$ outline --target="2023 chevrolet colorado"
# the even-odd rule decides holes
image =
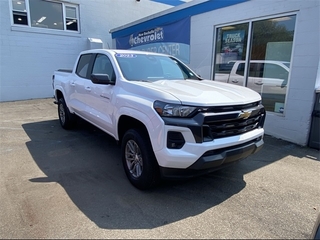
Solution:
[[[66,129],[71,128],[74,123],[76,115],[96,126],[113,137],[121,143],[122,160],[125,172],[131,183],[139,189],[146,189],[154,186],[162,177],[169,178],[190,177],[208,173],[228,164],[244,158],[258,151],[263,145],[265,111],[259,94],[247,88],[208,80],[204,80],[183,63],[174,57],[155,53],[126,50],[116,50],[97,49],[81,52],[72,71],[64,70],[55,71],[53,77],[54,96],[58,105],[58,113],[61,126]]]

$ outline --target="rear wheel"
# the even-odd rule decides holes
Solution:
[[[122,150],[122,160],[125,172],[130,182],[136,187],[143,190],[148,189],[154,187],[158,183],[160,178],[159,169],[157,162],[152,149],[148,134],[144,131],[139,129],[129,129],[125,134],[122,141],[121,152]]]
[[[70,112],[67,106],[66,105],[64,98],[60,98],[58,101],[58,112],[60,124],[61,124],[62,128],[67,129],[69,129],[73,127],[75,122],[75,115],[70,113]]]

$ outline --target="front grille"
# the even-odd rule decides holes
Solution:
[[[165,125],[189,128],[192,133],[196,143],[200,143],[213,141],[215,139],[239,135],[253,130],[258,128],[262,128],[265,120],[265,108],[258,102],[248,104],[229,106],[220,106],[198,107],[193,116],[189,118],[167,117],[162,117]],[[183,144],[178,141],[181,137],[176,137],[179,135],[173,134],[169,136],[168,143],[171,148],[183,146]]]
[[[262,105],[257,106],[252,108],[235,111],[218,112],[208,112],[204,113],[204,119],[202,128],[203,136],[203,141],[209,141],[214,139],[232,136],[239,135],[253,130],[258,128],[263,127],[265,116],[265,111]]]
[[[217,138],[231,136],[241,134],[252,130],[258,127],[260,116],[241,121],[237,120],[229,121],[226,123],[222,121],[220,122],[212,123],[209,125],[213,138]]]

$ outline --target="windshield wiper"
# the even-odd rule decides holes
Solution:
[[[204,80],[204,78],[198,77],[197,79],[193,78],[185,78],[185,80],[200,80],[198,81]]]
[[[140,80],[133,80],[133,81],[146,82],[153,82],[148,80],[144,80],[138,79]]]

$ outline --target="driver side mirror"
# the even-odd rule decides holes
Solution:
[[[115,85],[115,81],[112,81],[109,76],[108,74],[91,74],[91,78],[90,78],[93,83],[97,84],[114,85]]]

